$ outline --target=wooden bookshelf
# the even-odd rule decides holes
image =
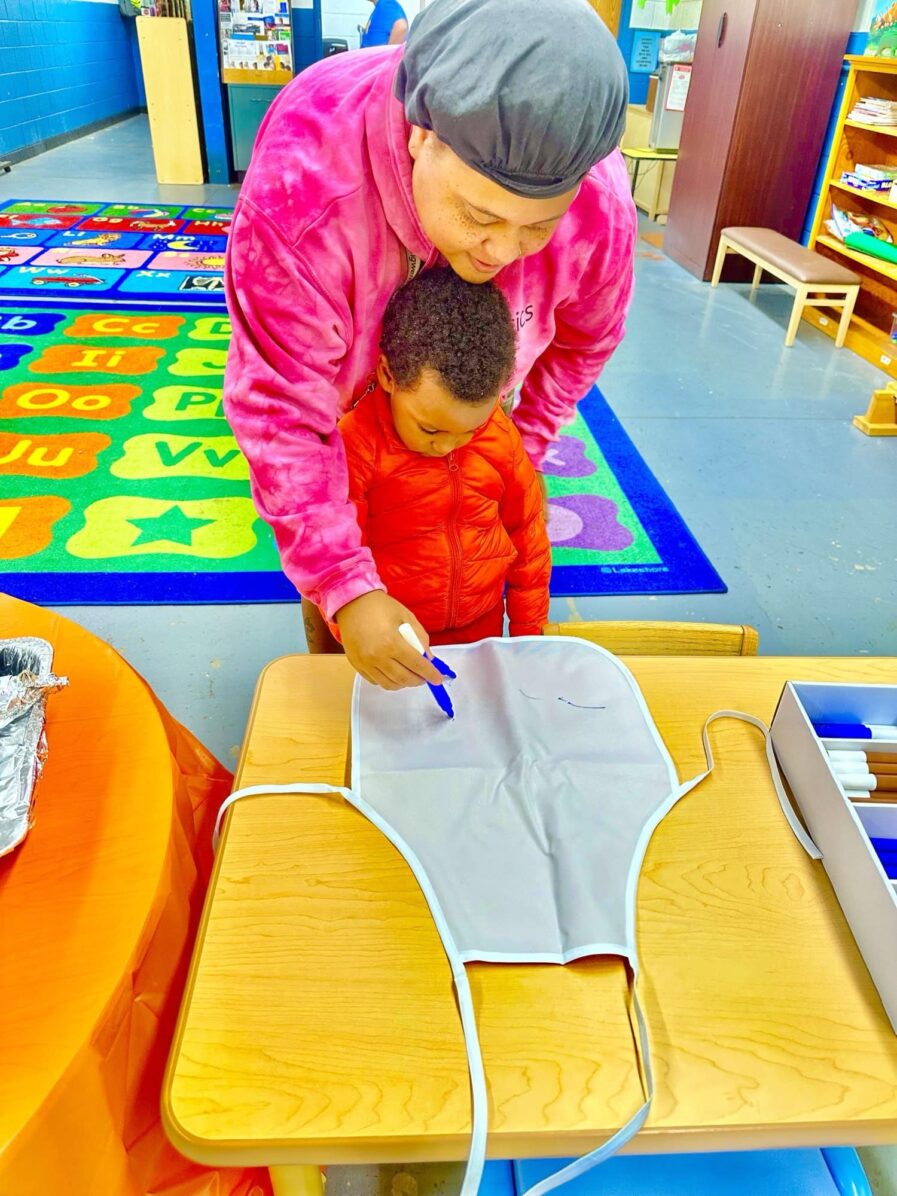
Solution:
[[[897,164],[897,127],[871,125],[848,118],[860,98],[873,97],[897,101],[897,60],[850,55],[847,60],[849,72],[809,242],[811,248],[854,269],[861,277],[861,290],[846,341],[847,347],[897,379],[897,344],[890,339],[892,313],[897,313],[897,265],[848,248],[828,233],[824,222],[831,217],[832,202],[844,209],[877,216],[897,241],[897,203],[891,201],[887,193],[862,191],[840,183],[841,174],[859,164]],[[835,338],[839,316],[827,308],[807,308],[803,317]]]
[[[890,280],[897,283],[897,265],[861,252],[843,244],[834,237],[826,234],[819,237],[816,246],[824,246],[840,256],[851,260],[851,262],[861,264]]]
[[[897,136],[897,127],[870,124],[862,122],[846,119],[844,123],[846,127],[857,129],[893,137]]]
[[[897,211],[897,202],[891,201],[887,193],[881,192],[874,192],[857,188],[850,185],[832,181],[831,187],[853,196],[857,196],[875,203],[876,205],[881,206]]]

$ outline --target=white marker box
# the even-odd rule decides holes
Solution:
[[[788,682],[782,694],[770,729],[775,753],[808,830],[823,855],[822,862],[892,1024],[897,1033],[897,885],[889,879],[870,842],[870,837],[897,839],[897,793],[894,802],[855,803],[847,798],[835,777],[825,748],[813,729],[813,722],[830,722],[897,725],[897,686]],[[897,732],[893,740],[844,740],[840,747],[871,752],[897,753]]]

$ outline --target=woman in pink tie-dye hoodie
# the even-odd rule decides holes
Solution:
[[[339,55],[304,72],[275,100],[262,126],[235,214],[227,261],[228,300],[234,330],[224,389],[227,417],[250,464],[254,502],[275,533],[285,572],[304,596],[337,622],[350,663],[368,679],[391,689],[441,678],[429,661],[420,659],[396,631],[410,621],[425,644],[427,636],[411,612],[387,595],[361,538],[348,492],[345,455],[335,425],[373,378],[382,315],[392,292],[419,269],[446,262],[467,281],[495,280],[508,298],[518,331],[515,421],[536,467],[620,340],[631,292],[636,218],[617,145],[626,109],[626,74],[614,41],[585,0],[434,0],[414,23],[406,46]]]

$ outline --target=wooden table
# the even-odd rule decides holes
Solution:
[[[666,163],[676,164],[678,156],[678,149],[656,149],[649,147],[622,146],[621,151],[628,164],[632,162],[631,177],[631,189],[633,198],[638,206],[642,206],[636,197],[641,164],[645,162],[659,164],[659,168],[656,172],[655,184],[652,198],[643,206],[650,220],[656,220],[665,213],[660,212],[661,198],[663,188]]]
[[[239,802],[228,815],[163,1090],[163,1118],[172,1140],[184,1154],[204,1162],[269,1163],[307,1190],[316,1186],[313,1170],[276,1165],[464,1158],[470,1132],[468,1074],[448,966],[427,908],[407,866],[382,835],[339,798],[268,795]],[[639,890],[639,942],[657,1088],[651,1119],[630,1149],[649,1152],[897,1141],[897,1043],[820,864],[809,860],[793,837],[777,804],[758,731],[730,721],[713,730],[717,771],[664,819],[648,851]],[[590,1149],[628,1118],[642,1099],[626,1008],[623,965],[598,958],[564,967],[475,965],[470,968],[490,1091],[492,1157],[575,1155]],[[628,659],[683,779],[704,767],[699,731],[707,714],[732,706],[769,720],[786,679],[897,682],[897,659],[640,657]],[[351,674],[342,658],[294,656],[269,664],[259,683],[238,775],[239,785],[314,781],[344,784]]]
[[[158,1091],[203,889],[193,854],[204,855],[215,810],[229,789],[230,775],[163,710],[144,681],[107,645],[68,619],[0,594],[0,638],[37,635],[54,644],[54,671],[69,678],[69,687],[47,700],[48,758],[36,790],[34,825],[21,845],[0,860],[0,1192],[14,1196],[97,1193],[127,1196],[184,1191],[246,1196],[258,1175],[207,1173],[177,1157],[163,1134],[158,1115]]]

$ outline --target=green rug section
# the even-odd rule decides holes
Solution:
[[[167,311],[0,304],[0,561],[6,589],[39,602],[254,602],[295,600],[295,590],[282,574],[271,530],[257,517],[250,494],[248,467],[224,418],[222,384],[231,329],[226,314],[187,309]],[[552,593],[652,592],[720,588],[722,584],[599,392],[594,390],[582,400],[577,418],[551,449],[545,464],[554,565]]]

